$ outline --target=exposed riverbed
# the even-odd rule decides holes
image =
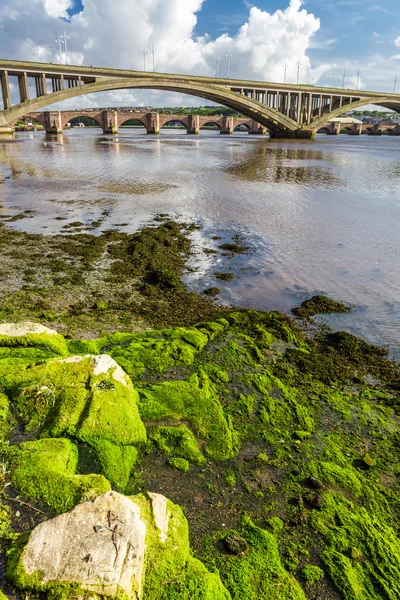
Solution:
[[[8,226],[21,231],[44,234],[89,232],[96,234],[113,228],[131,234],[160,213],[166,213],[175,219],[202,224],[202,229],[191,234],[200,247],[192,265],[198,270],[187,276],[187,281],[196,291],[216,286],[222,289],[220,302],[259,309],[288,311],[314,293],[323,293],[357,306],[353,313],[329,317],[328,323],[334,327],[350,331],[373,343],[390,346],[394,356],[399,355],[400,343],[400,167],[400,139],[385,137],[319,137],[314,141],[279,141],[238,133],[228,138],[208,131],[196,137],[177,132],[162,133],[157,139],[128,129],[113,137],[101,135],[97,129],[68,131],[60,141],[48,141],[41,132],[17,134],[17,143],[0,145],[0,217]],[[235,234],[241,235],[249,249],[245,253],[225,256],[217,248],[225,242],[230,244]],[[215,279],[215,272],[233,272],[232,282]]]

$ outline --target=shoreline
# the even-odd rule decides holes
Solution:
[[[132,236],[109,230],[101,235],[45,236],[18,232],[1,225],[0,248],[11,269],[3,272],[3,285],[10,286],[0,308],[0,322],[35,321],[56,331],[33,334],[0,334],[1,464],[0,534],[16,560],[8,561],[8,581],[41,597],[70,598],[71,588],[64,582],[53,590],[21,576],[16,570],[18,534],[87,500],[89,493],[98,497],[110,487],[143,506],[148,493],[161,493],[185,511],[193,554],[205,566],[202,584],[188,567],[185,583],[179,583],[171,555],[168,576],[164,580],[166,598],[187,599],[187,589],[198,589],[199,598],[258,600],[263,597],[336,600],[385,591],[384,599],[391,600],[398,591],[400,567],[400,540],[395,536],[400,519],[398,502],[400,463],[398,444],[400,373],[396,365],[387,360],[383,349],[371,346],[354,336],[322,327],[310,337],[308,324],[283,314],[216,306],[210,296],[188,291],[181,281],[190,253],[189,233],[197,225],[175,223],[162,216],[155,227],[145,227]],[[299,312],[311,319],[323,301],[325,310],[347,308],[331,301],[312,299]],[[144,600],[155,600],[160,582],[145,576]],[[104,354],[113,361],[99,377],[92,368]],[[68,475],[64,466],[51,467],[56,455],[77,463]],[[234,247],[221,249],[228,253],[244,251],[239,239]],[[25,272],[11,267],[17,253]],[[218,579],[209,580],[209,573],[219,573]]]

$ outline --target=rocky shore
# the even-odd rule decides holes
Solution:
[[[400,467],[399,424],[400,372],[383,351],[347,333],[310,329],[310,320],[316,313],[350,309],[321,296],[304,303],[295,320],[281,314],[223,308],[204,296],[186,290],[181,279],[191,248],[190,227],[163,220],[131,236],[114,232],[47,237],[13,231],[2,225],[0,243],[3,264],[0,315],[0,497],[1,584],[5,598],[180,600],[317,600],[396,600],[400,595],[399,482]],[[19,256],[12,260],[12,247]]]

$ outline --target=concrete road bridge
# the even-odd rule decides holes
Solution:
[[[48,133],[61,132],[80,117],[89,117],[101,127],[104,133],[118,133],[119,128],[131,121],[135,121],[138,126],[142,125],[148,134],[157,134],[164,126],[179,124],[190,134],[198,134],[200,129],[205,126],[214,126],[223,134],[231,134],[237,127],[245,128],[250,134],[265,134],[267,130],[254,119],[231,117],[226,117],[222,115],[207,116],[180,114],[167,114],[160,112],[151,112],[125,108],[116,110],[102,109],[94,109],[67,111],[51,111],[27,113],[23,120],[41,123]],[[11,127],[16,123],[10,123]]]
[[[58,65],[20,61],[0,60],[0,74],[3,104],[3,108],[0,112],[0,131],[10,132],[16,120],[31,112],[40,110],[57,102],[90,93],[120,89],[151,89],[190,94],[230,107],[269,130],[271,137],[310,138],[330,119],[367,104],[374,104],[400,112],[400,94],[349,90],[303,85],[268,83],[264,82],[123,70],[77,66]],[[17,91],[17,99],[11,93],[10,83],[14,84]],[[58,126],[55,122],[55,133]]]

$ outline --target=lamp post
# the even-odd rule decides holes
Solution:
[[[61,47],[62,39],[60,35],[58,35],[57,39],[55,41],[56,44],[58,44],[59,50],[59,63],[62,64],[62,52]]]
[[[218,56],[213,59],[216,61],[216,78],[218,78],[219,74],[219,64],[221,60],[222,59]]]
[[[152,54],[153,72],[155,72],[155,53],[157,49],[153,42],[149,49],[150,51],[151,49]]]
[[[396,74],[394,78],[393,93],[396,93],[397,77],[397,76]]]
[[[300,68],[301,64],[300,59],[297,63],[297,85],[299,85]]]
[[[360,69],[358,67],[356,75],[357,76],[356,85],[356,90],[358,90],[359,86],[360,73]]]
[[[284,82],[286,85],[287,79],[287,65],[288,67],[286,60],[283,66],[284,68]]]
[[[343,78],[342,87],[344,90],[345,86],[346,72],[346,71],[347,70],[343,70]]]
[[[231,60],[233,57],[231,53],[229,51],[225,56],[227,59],[227,77],[229,80],[230,76],[230,72]]]
[[[139,51],[143,54],[144,67],[144,71],[146,71],[146,56],[149,51],[147,48],[143,48],[143,49]]]
[[[70,40],[70,37],[66,35],[66,32],[64,31],[61,41],[64,45],[65,53],[65,64],[68,65],[68,54],[67,43],[67,39]]]

